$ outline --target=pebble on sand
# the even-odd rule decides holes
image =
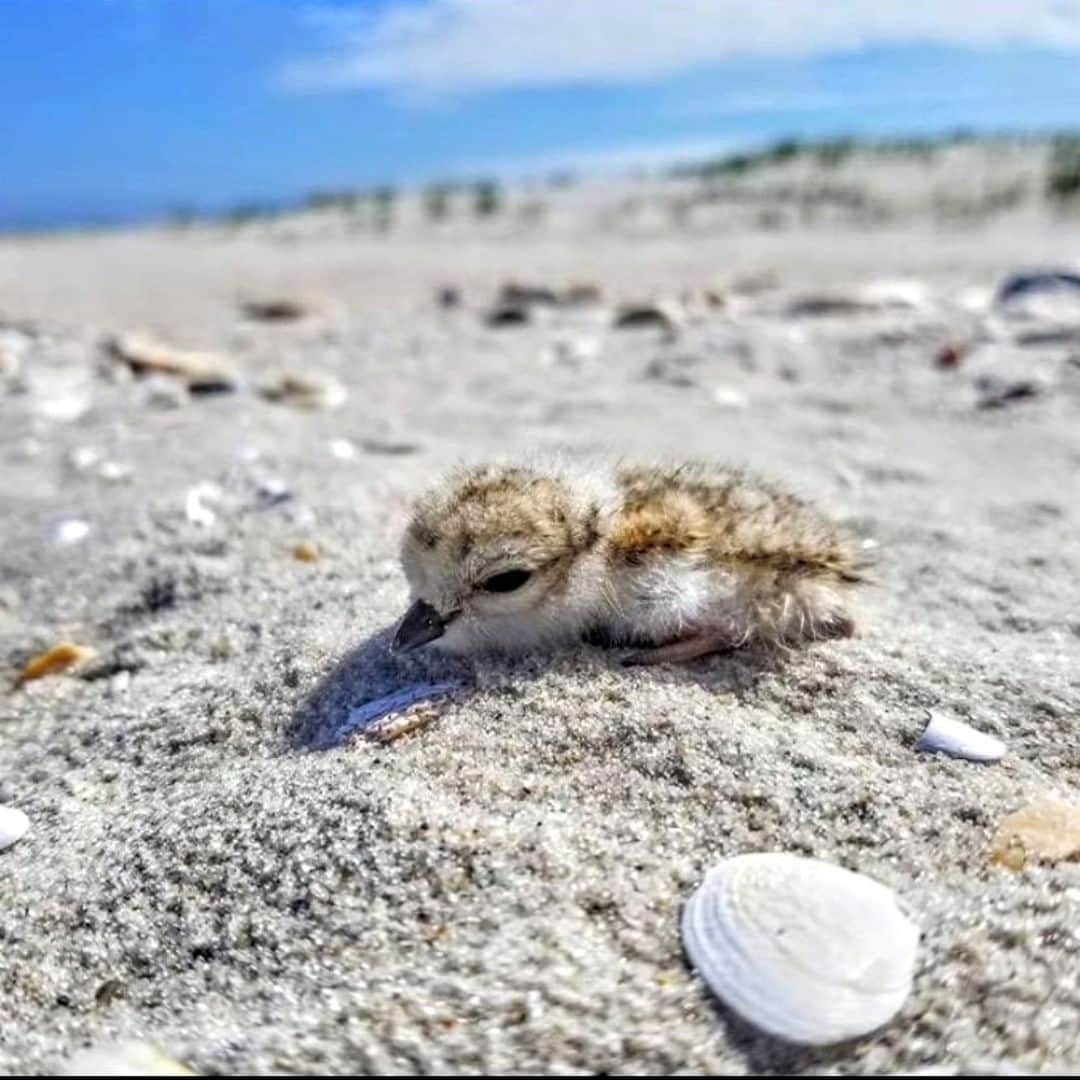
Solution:
[[[312,313],[312,305],[300,299],[281,296],[259,299],[252,299],[242,302],[241,306],[244,313],[249,319],[266,322],[278,322],[297,321]]]
[[[963,346],[952,344],[946,344],[939,349],[935,358],[935,363],[938,368],[944,370],[950,370],[958,368],[961,364],[967,351]]]
[[[313,563],[319,560],[321,556],[320,550],[317,544],[310,540],[300,540],[293,544],[292,549],[292,555],[298,561],[309,563]]]
[[[70,670],[74,667],[91,659],[96,651],[89,647],[80,645],[70,641],[64,641],[36,655],[29,660],[20,673],[18,682],[23,683],[41,678],[45,676]]]
[[[333,376],[319,373],[300,373],[285,372],[260,388],[262,396],[272,401],[316,409],[331,409],[343,405],[348,395],[343,384]]]
[[[1060,862],[1080,859],[1080,805],[1053,799],[1045,799],[1027,805],[1007,816],[1000,823],[991,843],[990,861],[1018,872],[1033,862]]]
[[[17,808],[0,805],[0,852],[12,847],[26,834],[30,826],[29,820],[25,813]]]

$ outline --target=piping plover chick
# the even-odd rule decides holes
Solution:
[[[517,654],[589,640],[635,648],[627,663],[678,662],[756,642],[787,646],[808,640],[851,636],[855,626],[844,604],[845,594],[863,578],[864,563],[858,547],[814,507],[775,486],[738,470],[693,463],[665,467],[633,466],[588,470],[492,465],[460,469],[419,499],[403,539],[402,564],[412,590],[412,604],[397,629],[392,648],[403,653],[430,643],[456,654],[499,652]]]

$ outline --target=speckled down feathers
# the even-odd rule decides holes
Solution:
[[[855,544],[807,501],[742,471],[698,462],[666,466],[620,466],[612,470],[485,465],[459,471],[420,498],[403,544],[403,564],[415,597],[461,618],[442,644],[456,652],[495,647],[507,652],[578,640],[585,634],[611,641],[659,646],[696,638],[714,642],[713,652],[758,640],[782,645],[819,637],[851,636],[853,626],[843,596],[864,577],[865,562]],[[485,575],[513,566],[533,574],[528,600],[499,601],[477,595]]]

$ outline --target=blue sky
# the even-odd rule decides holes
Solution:
[[[922,6],[907,0],[446,0],[0,0],[0,225],[125,220],[183,205],[211,210],[246,201],[286,202],[316,188],[421,182],[432,177],[543,173],[564,165],[581,169],[653,164],[790,135],[942,132],[959,127],[999,130],[1080,127],[1080,0],[957,0]]]

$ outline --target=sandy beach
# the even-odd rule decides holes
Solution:
[[[550,224],[354,231],[331,213],[265,222],[0,239],[0,661],[0,802],[26,811],[32,830],[0,858],[0,1072],[48,1073],[83,1048],[138,1038],[204,1073],[900,1073],[923,1069],[1080,1071],[1080,863],[1064,861],[1009,871],[987,858],[996,823],[1029,801],[1080,796],[1080,299],[1004,314],[993,295],[1010,273],[1080,260],[1080,225],[1023,205],[985,222],[944,224],[914,212],[879,223],[612,223],[601,212],[616,196],[587,187],[565,191]],[[875,583],[860,596],[857,637],[773,658],[749,651],[675,667],[629,669],[598,647],[514,662],[390,656],[387,639],[408,598],[396,551],[412,498],[456,462],[552,453],[637,460],[697,457],[746,465],[808,496],[856,533],[876,556]],[[876,1035],[830,1049],[796,1048],[754,1030],[718,1003],[684,958],[678,916],[689,893],[719,858],[751,851],[793,851],[853,868],[891,886],[922,931],[914,990],[900,1014]],[[428,726],[386,746],[333,734],[352,707],[418,680],[460,680]],[[189,394],[178,378],[137,376],[102,343],[133,332],[227,357],[236,378],[231,391]],[[1006,741],[1002,761],[983,765],[914,751],[932,708]],[[485,315],[508,280],[553,288],[595,283],[601,303],[529,307],[523,325],[486,326]],[[29,657],[63,640],[97,653],[74,671],[15,685]],[[611,327],[618,303],[679,302],[676,329]],[[280,373],[321,378],[340,403],[263,396]],[[281,295],[305,303],[303,318],[270,322],[245,315],[242,302]],[[437,304],[444,286],[460,290],[459,306]]]

